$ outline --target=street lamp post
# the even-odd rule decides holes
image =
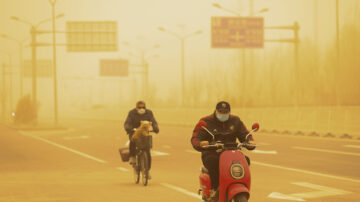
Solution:
[[[168,33],[174,36],[180,40],[181,58],[181,106],[184,107],[186,93],[185,86],[185,52],[184,54],[185,48],[184,49],[185,44],[185,39],[189,38],[189,37],[197,35],[202,33],[202,30],[199,30],[189,34],[185,35],[180,35],[174,32],[168,30],[162,27],[158,27],[158,30],[164,32]]]
[[[1,98],[2,106],[2,118],[4,122],[5,120],[6,115],[5,108],[6,108],[5,101],[5,96],[6,98],[5,91],[5,87],[6,83],[5,78],[6,71],[5,70],[6,67],[5,62],[2,66],[2,94]]]
[[[49,0],[50,3],[52,7],[52,33],[53,41],[52,39],[53,55],[53,73],[54,91],[54,117],[55,125],[59,124],[58,123],[58,107],[57,88],[57,70],[56,63],[57,65],[56,58],[56,33],[55,14],[55,8],[56,0]]]
[[[333,75],[338,75],[338,73],[340,69],[340,48],[339,25],[339,0],[336,0],[336,67],[335,74]],[[337,106],[340,104],[339,97],[339,93],[338,95],[339,90],[338,85],[335,85],[335,90],[336,104]]]
[[[31,29],[30,30],[31,38],[31,42],[30,44],[32,52],[32,98],[33,102],[36,107],[36,111],[35,109],[36,115],[35,114],[36,120],[37,120],[37,56],[36,49],[39,44],[38,44],[36,39],[38,33],[39,34],[43,32],[37,30],[37,27],[46,22],[50,21],[52,19],[46,19],[39,22],[38,24],[34,25],[34,24],[27,21],[14,16],[11,16],[13,17],[9,17],[13,20],[24,23],[30,25]],[[60,14],[55,17],[55,18],[59,18],[65,16],[62,14]],[[37,121],[34,122],[36,123]]]

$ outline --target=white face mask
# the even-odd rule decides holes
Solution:
[[[143,108],[139,109],[137,109],[137,112],[140,114],[144,114],[145,113],[145,109]]]
[[[228,120],[229,118],[229,114],[225,114],[217,113],[216,116],[219,121],[224,122]]]

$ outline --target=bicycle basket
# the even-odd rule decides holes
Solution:
[[[119,151],[121,158],[123,162],[128,162],[129,160],[129,148],[127,147],[125,148],[120,148]]]

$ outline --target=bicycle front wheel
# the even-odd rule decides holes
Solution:
[[[134,166],[133,164],[134,176],[134,180],[136,184],[138,184],[140,180],[140,162],[138,156],[136,156],[136,162]]]
[[[141,156],[140,157],[140,170],[142,178],[142,182],[144,186],[147,186],[148,182],[148,179],[149,175],[148,177],[149,169],[148,158],[149,158],[146,152],[143,152]]]

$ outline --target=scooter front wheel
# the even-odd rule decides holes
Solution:
[[[242,193],[235,195],[232,199],[231,201],[234,202],[248,202],[248,198],[246,194]]]

